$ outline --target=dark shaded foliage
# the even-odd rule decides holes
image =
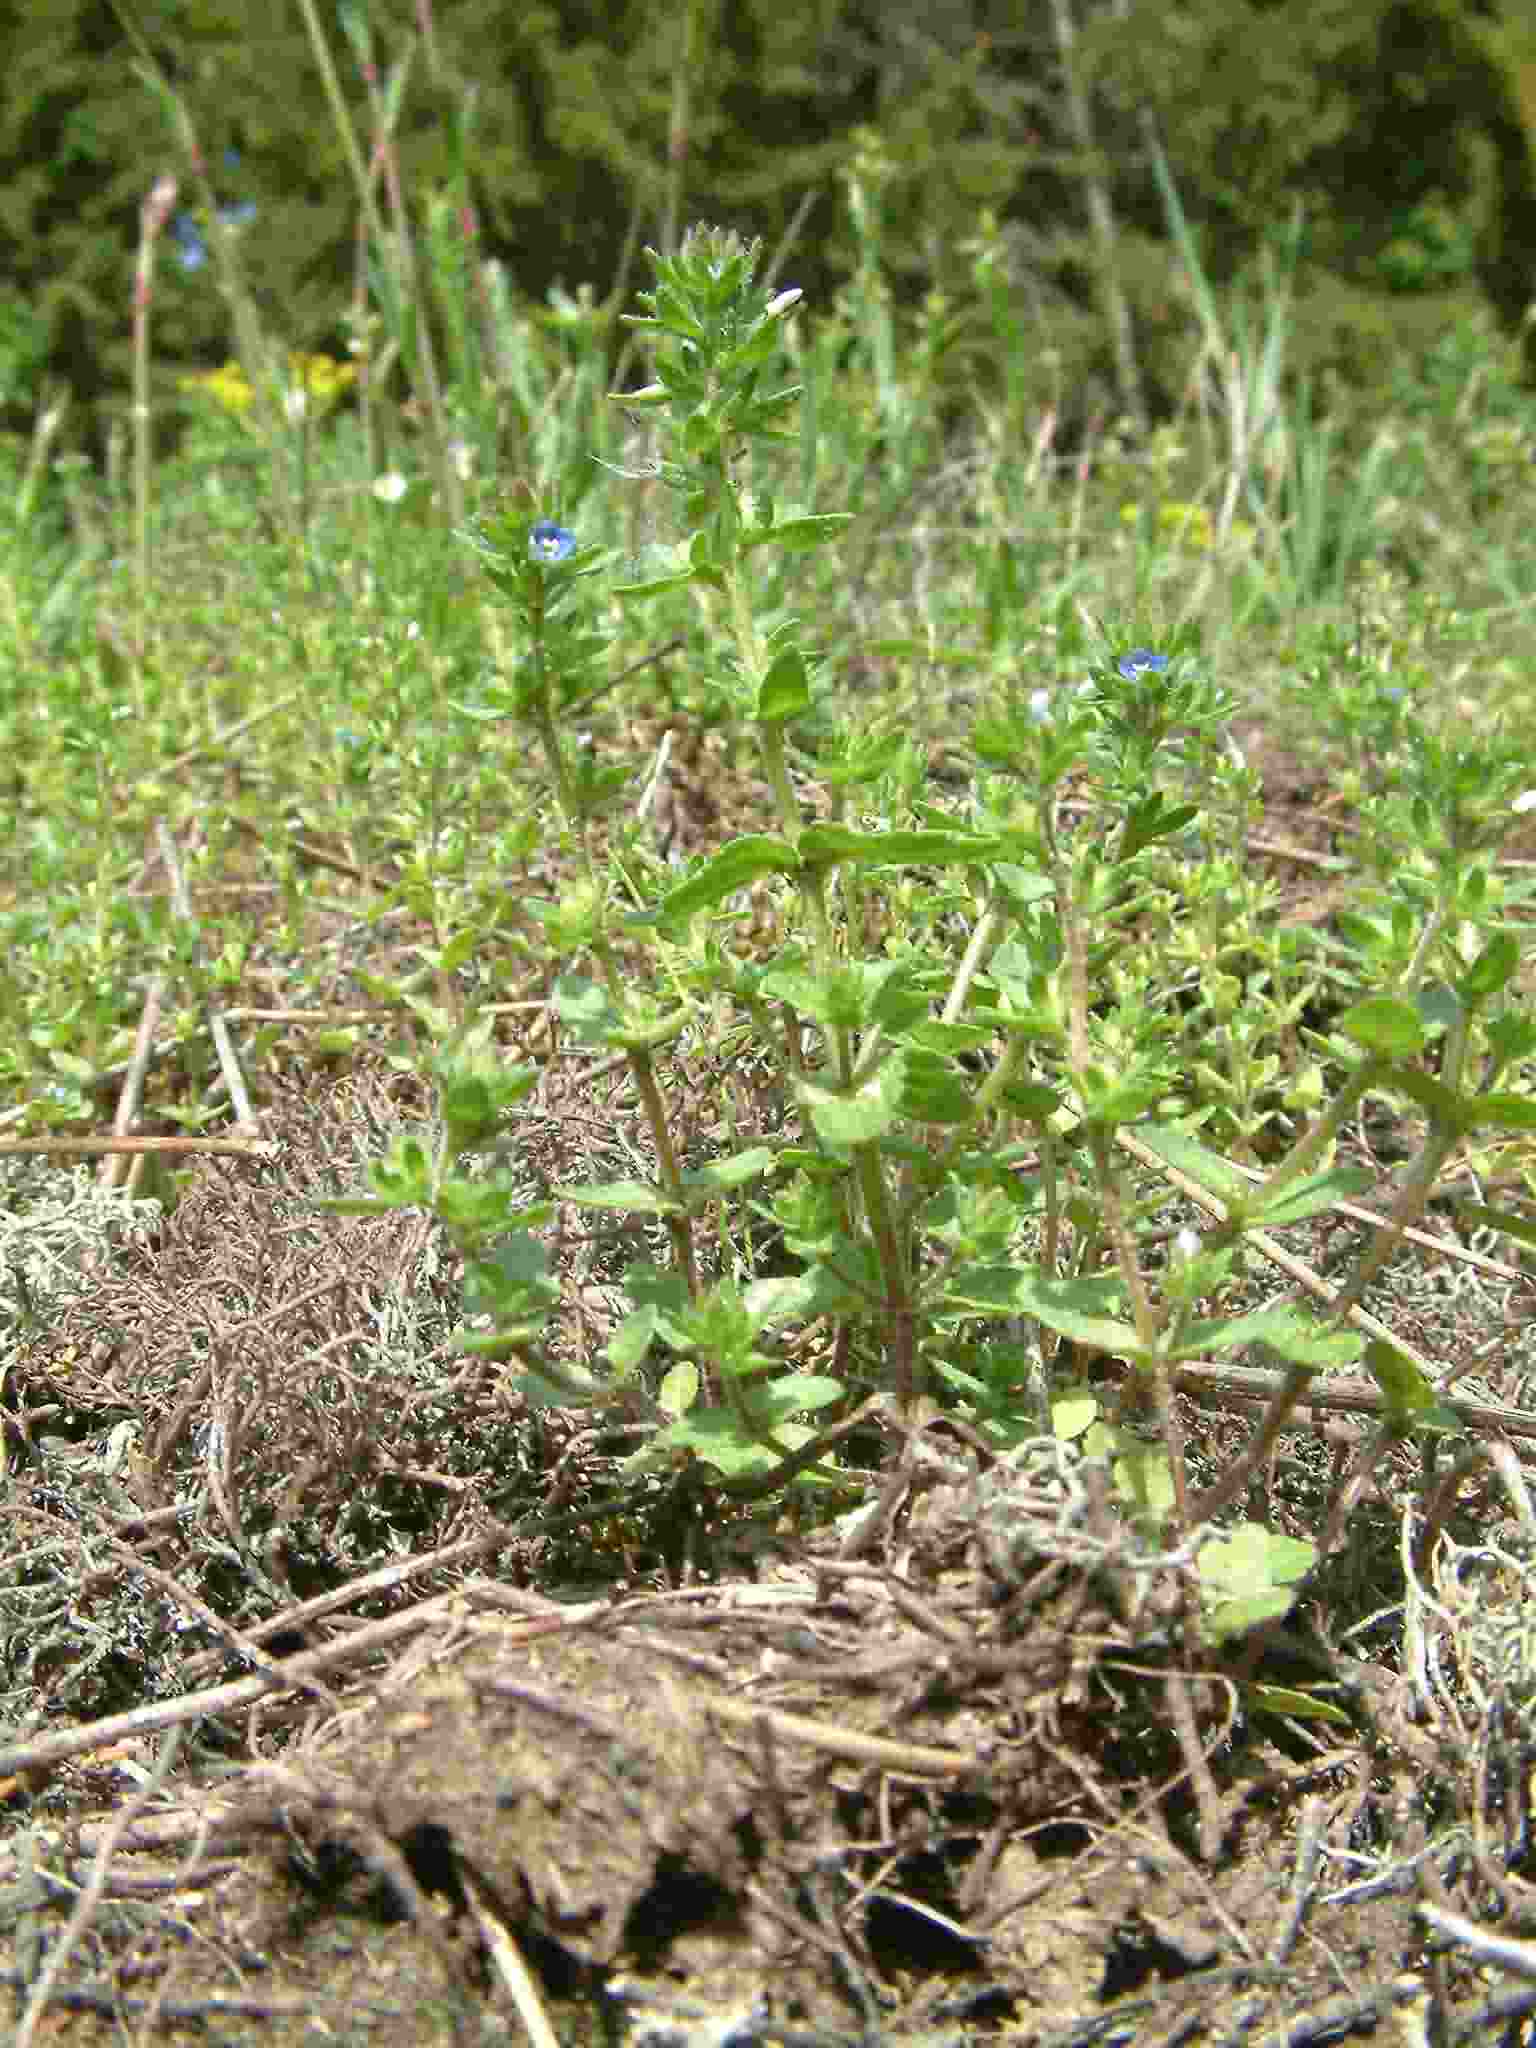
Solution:
[[[1105,177],[1119,217],[1122,274],[1150,360],[1153,400],[1174,378],[1155,358],[1176,292],[1148,141],[1160,136],[1215,279],[1236,278],[1301,202],[1307,223],[1297,360],[1366,376],[1394,335],[1427,324],[1437,294],[1482,290],[1511,330],[1523,319],[1536,263],[1536,202],[1522,94],[1530,64],[1510,11],[1468,0],[1138,0],[1123,12],[1077,0],[1077,62],[1090,89],[1096,148],[1085,154],[1065,122],[1056,5],[862,0],[681,0],[671,9],[574,1],[437,0],[425,39],[407,0],[388,0],[367,15],[376,78],[406,65],[397,135],[404,186],[418,212],[471,205],[481,248],[536,302],[556,283],[612,288],[635,241],[659,241],[692,218],[714,218],[778,242],[800,215],[793,278],[822,304],[853,269],[856,250],[840,177],[867,131],[878,131],[887,172],[878,197],[888,270],[909,297],[963,283],[975,224],[990,209],[1007,225],[1021,304],[1092,317],[1095,257],[1084,231],[1084,178]],[[183,244],[164,243],[154,317],[160,362],[216,361],[227,351],[229,321],[209,264],[188,263],[201,195],[164,111],[138,71],[128,30],[108,0],[9,0],[0,13],[7,90],[0,105],[0,392],[20,424],[44,364],[103,420],[122,410],[139,202],[164,168],[182,179]],[[191,112],[218,206],[252,211],[240,242],[258,304],[289,346],[337,345],[359,258],[356,194],[299,8],[253,10],[232,0],[145,0],[132,17]],[[366,153],[371,119],[357,49],[323,9],[340,83]]]

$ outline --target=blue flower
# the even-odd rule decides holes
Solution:
[[[577,544],[574,534],[550,520],[541,520],[532,528],[529,538],[529,555],[536,560],[550,562],[562,561],[576,552]]]
[[[175,217],[171,225],[171,236],[177,245],[183,269],[188,270],[200,269],[207,260],[207,247],[193,215],[183,211]]]
[[[185,211],[176,215],[169,231],[176,244],[183,269],[193,271],[201,268],[207,261],[208,247],[195,215]],[[238,229],[256,217],[257,210],[255,202],[247,200],[218,208],[219,219],[229,228]]]
[[[1118,673],[1127,681],[1135,681],[1147,672],[1162,672],[1169,667],[1169,656],[1139,647],[1119,658],[1117,662]]]

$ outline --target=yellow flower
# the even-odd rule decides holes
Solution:
[[[315,352],[291,351],[286,362],[291,384],[284,395],[285,409],[291,419],[301,418],[312,401],[318,414],[327,414],[356,381],[357,367]],[[178,379],[179,388],[208,396],[223,412],[243,420],[250,414],[256,396],[241,364],[229,359],[218,369],[189,373]]]
[[[296,387],[318,402],[322,410],[329,410],[356,381],[357,367],[355,363],[337,361],[324,354],[295,351],[289,355],[289,370]]]
[[[1166,500],[1158,504],[1155,516],[1156,524],[1161,534],[1176,545],[1208,553],[1217,545],[1215,524],[1206,506],[1177,500]],[[1227,535],[1228,544],[1244,545],[1252,541],[1255,531],[1247,522],[1233,520]],[[1143,508],[1137,503],[1123,503],[1120,510],[1121,523],[1130,526],[1139,525]]]
[[[185,374],[178,380],[179,388],[190,391],[200,391],[209,397],[224,411],[241,418],[250,410],[254,395],[240,364],[228,359],[219,369]]]

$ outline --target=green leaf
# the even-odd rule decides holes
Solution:
[[[315,1032],[309,1039],[309,1050],[314,1057],[338,1056],[355,1052],[362,1039],[362,1030],[357,1027],[342,1027]]]
[[[536,1411],[559,1407],[567,1407],[598,1399],[607,1392],[606,1384],[578,1368],[541,1359],[532,1363],[524,1361],[524,1368],[514,1380],[515,1391]],[[458,1348],[473,1355],[497,1356],[495,1337],[484,1341],[469,1339],[462,1341]]]
[[[607,1348],[607,1356],[616,1373],[627,1375],[637,1369],[647,1354],[662,1319],[660,1310],[653,1305],[646,1305],[636,1309],[623,1320],[611,1336]]]
[[[1004,1089],[1004,1100],[1023,1118],[1037,1124],[1044,1122],[1060,1108],[1062,1099],[1058,1093],[1044,1084],[1031,1081],[1011,1080]]]
[[[841,1146],[853,1146],[873,1142],[887,1133],[902,1114],[900,1100],[905,1071],[905,1058],[898,1054],[886,1060],[877,1073],[852,1092],[844,1093],[803,1080],[795,1091],[823,1143]]]
[[[829,1376],[798,1373],[783,1376],[766,1385],[759,1385],[752,1390],[751,1399],[754,1406],[776,1432],[782,1428],[784,1419],[796,1413],[811,1412],[830,1405],[843,1397],[846,1390],[842,1382]]]
[[[1352,1364],[1359,1358],[1363,1341],[1356,1332],[1323,1326],[1302,1311],[1276,1305],[1237,1318],[1192,1324],[1179,1354],[1190,1358],[1208,1350],[1223,1351],[1260,1341],[1291,1362],[1316,1369]]]
[[[799,840],[800,857],[809,865],[820,867],[847,860],[864,863],[939,865],[979,865],[994,857],[1000,844],[996,836],[957,831],[929,830],[860,831],[838,824],[819,824],[808,827]]]
[[[691,568],[685,572],[667,575],[636,582],[611,586],[613,596],[627,600],[643,600],[689,587],[696,579],[696,572]]]
[[[1513,1093],[1497,1092],[1476,1099],[1471,1106],[1469,1120],[1473,1127],[1528,1131],[1536,1128],[1536,1098]]]
[[[1117,1492],[1130,1506],[1134,1514],[1160,1521],[1174,1506],[1175,1492],[1170,1461],[1166,1452],[1158,1446],[1140,1446],[1115,1458],[1112,1470]]]
[[[553,1192],[558,1199],[583,1207],[659,1216],[683,1214],[680,1204],[654,1187],[637,1181],[620,1180],[608,1183],[557,1187]]]
[[[1228,1203],[1240,1203],[1254,1196],[1255,1188],[1226,1158],[1202,1145],[1197,1140],[1173,1126],[1154,1124],[1139,1126],[1135,1136],[1161,1159],[1203,1188]]]
[[[1490,1228],[1508,1235],[1525,1244],[1536,1247],[1536,1218],[1521,1216],[1483,1205],[1469,1204],[1457,1208],[1458,1220],[1466,1226]]]
[[[811,549],[837,537],[854,516],[846,513],[829,513],[790,518],[771,527],[759,527],[747,530],[740,539],[743,551],[765,545],[776,545],[799,551]]]
[[[939,1054],[953,1055],[973,1051],[989,1043],[996,1035],[996,1025],[945,1021],[927,1016],[916,1018],[905,1034],[905,1041],[923,1050]]]
[[[678,1361],[663,1377],[657,1393],[658,1406],[677,1419],[685,1416],[698,1398],[701,1385],[701,1377],[697,1366],[689,1361]]]
[[[576,975],[562,975],[556,982],[553,993],[556,1012],[566,1030],[581,1043],[592,1045],[609,1045],[621,1025],[621,1019],[605,984],[592,978]]]
[[[723,1192],[739,1187],[771,1170],[776,1162],[776,1155],[770,1147],[759,1146],[709,1163],[698,1169],[685,1172],[682,1177],[685,1187]]]
[[[1202,1588],[1205,1634],[1217,1642],[1285,1614],[1295,1602],[1300,1581],[1316,1562],[1316,1546],[1244,1521],[1228,1535],[1205,1544],[1199,1552],[1198,1567]]]
[[[1126,816],[1123,840],[1118,850],[1118,858],[1128,860],[1150,843],[1179,831],[1198,815],[1198,805],[1186,803],[1166,805],[1161,793],[1154,793],[1133,806]]]
[[[1252,1682],[1238,1686],[1239,1694],[1250,1710],[1301,1720],[1318,1720],[1347,1727],[1353,1725],[1349,1714],[1336,1703],[1304,1690],[1268,1683]]]
[[[1470,1128],[1475,1118],[1475,1099],[1459,1094],[1431,1075],[1412,1069],[1400,1069],[1392,1074],[1392,1085],[1418,1104],[1443,1130],[1460,1133]]]
[[[789,430],[778,423],[797,406],[802,395],[802,387],[794,386],[773,394],[737,413],[734,422],[736,431],[744,436],[784,442],[794,438]]]
[[[1052,1430],[1055,1436],[1062,1441],[1071,1441],[1083,1435],[1101,1415],[1102,1403],[1098,1395],[1090,1390],[1065,1389],[1051,1401]]]
[[[1334,1206],[1372,1188],[1376,1177],[1368,1170],[1361,1168],[1336,1167],[1322,1173],[1306,1177],[1281,1189],[1272,1202],[1259,1207],[1252,1212],[1250,1220],[1272,1226],[1295,1223]],[[1256,1192],[1262,1204],[1263,1191],[1259,1188]]]
[[[528,1230],[513,1231],[489,1253],[475,1257],[466,1264],[464,1284],[465,1306],[471,1315],[489,1314],[503,1319],[552,1309],[559,1300],[559,1281],[550,1273],[548,1247]]]
[[[958,1124],[968,1122],[974,1114],[973,1093],[963,1074],[944,1057],[912,1047],[906,1054],[906,1074],[901,1099],[901,1113],[908,1119],[936,1124]]]
[[[805,714],[810,708],[812,701],[809,678],[803,653],[796,645],[781,648],[759,683],[754,715],[760,723],[781,724]]]
[[[729,1479],[772,1469],[789,1453],[807,1443],[814,1432],[806,1425],[786,1423],[779,1428],[775,1445],[764,1444],[745,1433],[734,1410],[723,1407],[696,1410],[656,1433],[648,1448],[661,1453],[685,1449],[713,1466]]]
[[[791,1319],[807,1317],[813,1313],[818,1290],[815,1272],[766,1277],[749,1283],[743,1292],[743,1302],[759,1329],[766,1329],[777,1323]]]
[[[1338,1028],[1347,1036],[1370,1052],[1393,1059],[1410,1058],[1421,1052],[1426,1042],[1425,1030],[1415,1007],[1402,999],[1384,994],[1371,997],[1355,1005],[1338,1019]]]
[[[765,322],[753,328],[742,343],[722,353],[716,364],[716,374],[724,378],[769,360],[782,347],[781,338],[774,324]]]
[[[1221,1642],[1283,1617],[1295,1603],[1296,1596],[1281,1588],[1273,1588],[1267,1591],[1226,1600],[1212,1601],[1203,1611],[1204,1634],[1213,1642]]]
[[[1405,1431],[1418,1426],[1460,1426],[1453,1412],[1440,1408],[1434,1388],[1420,1368],[1397,1347],[1383,1339],[1373,1339],[1365,1348],[1364,1363],[1381,1390],[1384,1398],[1384,1420],[1391,1426]]]
[[[1466,971],[1458,983],[1458,993],[1464,1003],[1471,1004],[1485,1000],[1503,990],[1518,968],[1521,948],[1518,939],[1511,931],[1501,931],[1492,935],[1478,957]]]
[[[689,557],[695,579],[715,588],[723,587],[723,578],[719,564],[711,553],[710,538],[704,531],[697,531],[692,537],[689,547]]]
[[[1167,1082],[1161,1074],[1148,1072],[1138,1074],[1132,1071],[1118,1077],[1105,1076],[1098,1069],[1090,1068],[1083,1073],[1081,1084],[1083,1118],[1087,1123],[1111,1129],[1134,1122],[1167,1093]]]
[[[1119,1306],[1119,1288],[1114,1276],[1088,1276],[1067,1280],[1049,1279],[1030,1267],[973,1265],[962,1267],[950,1276],[943,1295],[944,1307],[998,1315],[1029,1315],[1074,1340],[1116,1355],[1140,1357],[1140,1342],[1133,1326],[1105,1313],[1106,1306]]]
[[[747,834],[729,842],[663,897],[659,912],[665,919],[684,918],[722,901],[764,875],[772,873],[794,874],[801,864],[794,848],[785,840],[772,835]]]

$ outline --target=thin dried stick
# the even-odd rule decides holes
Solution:
[[[209,1027],[230,1101],[239,1127],[254,1134],[259,1128],[227,1024],[221,1012],[211,1007],[208,1012]],[[172,835],[162,819],[156,822],[157,843],[170,878],[173,905],[178,916],[196,931],[197,922],[178,849]]]
[[[378,1593],[389,1591],[424,1573],[464,1562],[503,1547],[506,1533],[499,1528],[378,1569],[329,1592],[289,1607],[247,1628],[246,1637],[254,1643],[272,1635],[293,1631]],[[184,1677],[190,1681],[217,1665],[221,1652],[200,1652],[182,1667]]]
[[[806,1745],[826,1753],[885,1769],[924,1775],[960,1776],[980,1773],[985,1767],[980,1759],[956,1749],[904,1743],[817,1721],[799,1715],[740,1702],[711,1698],[704,1703],[707,1713],[731,1725],[759,1734],[765,1725],[777,1740]]]
[[[1285,1379],[1254,1369],[1184,1361],[1173,1368],[1173,1377],[1179,1389],[1195,1397],[1222,1401],[1271,1402],[1285,1390]],[[1294,1407],[1379,1417],[1385,1404],[1374,1382],[1329,1375],[1321,1385],[1310,1384],[1295,1398]],[[1484,1428],[1522,1439],[1536,1439],[1536,1416],[1526,1411],[1442,1396],[1443,1405],[1453,1410],[1468,1427]]]
[[[282,1148],[277,1142],[252,1138],[166,1137],[136,1137],[50,1138],[0,1140],[0,1156],[99,1156],[109,1154],[184,1154],[209,1153],[264,1158],[278,1158]]]
[[[369,1007],[325,1009],[302,1009],[237,1006],[226,1009],[223,1014],[228,1022],[267,1022],[296,1026],[312,1026],[319,1028],[368,1023],[399,1017],[399,1009],[388,1006],[379,1005]],[[487,1006],[487,1013],[504,1006]]]
[[[164,1728],[245,1708],[267,1695],[290,1689],[300,1691],[315,1674],[350,1664],[436,1623],[460,1616],[482,1591],[490,1605],[506,1590],[488,1584],[483,1588],[473,1585],[429,1598],[407,1612],[364,1625],[341,1639],[276,1663],[271,1671],[53,1732],[0,1748],[0,1775],[38,1769]],[[521,1624],[504,1624],[503,1641],[514,1641],[569,1629],[614,1615],[611,1601],[599,1600],[579,1606],[558,1605],[521,1619]],[[514,1532],[503,1529],[503,1542],[511,1542]]]
[[[1201,1739],[1188,1680],[1181,1671],[1171,1670],[1165,1675],[1164,1690],[1171,1720],[1183,1756],[1198,1815],[1198,1836],[1201,1858],[1208,1864],[1214,1864],[1220,1853],[1225,1827],[1221,1799],[1210,1766],[1209,1755]]]
[[[166,975],[156,974],[149,984],[141,1011],[134,1049],[119,1095],[112,1134],[117,1137],[128,1136],[141,1099],[144,1079],[153,1053],[154,1039],[168,982]],[[97,1178],[102,1186],[114,1187],[126,1177],[131,1182],[140,1170],[137,1162],[124,1173],[120,1165],[123,1154],[109,1154],[105,1155]]]
[[[290,2017],[312,2019],[319,2004],[332,2007],[351,2024],[361,2012],[384,2018],[401,2017],[401,2007],[359,1998],[349,1990],[345,2000],[330,1998],[310,1991],[298,1998],[248,1994],[166,1999],[129,1996],[115,1987],[87,1986],[59,1986],[53,1997],[52,2004],[61,2009],[88,2012],[112,2019],[142,2015],[160,2022],[202,2023],[214,2018],[233,2017],[267,2019]],[[19,1973],[0,1970],[0,1983],[20,1987]]]
[[[371,885],[372,879],[363,869],[296,836],[290,834],[286,843],[290,849],[314,865],[341,875],[350,880]],[[270,836],[267,830],[246,819],[237,816],[229,820],[238,829],[266,846]]]
[[[149,612],[151,479],[150,316],[153,293],[156,248],[176,201],[178,187],[175,177],[162,173],[139,209],[141,229],[132,305],[134,484],[134,552],[138,642],[141,653],[146,644]]]
[[[462,1859],[456,1859],[461,1885],[494,1966],[508,1992],[534,2048],[560,2048],[559,2040],[550,2022],[536,1984],[509,1930],[491,1911],[482,1888]]]
[[[304,695],[304,690],[300,688],[286,693],[185,751],[174,759],[160,772],[167,776],[174,776],[199,757],[226,745],[257,724],[266,720]]]
[[[1467,1949],[1484,1964],[1492,1964],[1536,1982],[1536,1944],[1503,1936],[1460,1915],[1421,1901],[1415,1910],[1433,1929]]]
[[[70,1758],[163,1729],[241,1709],[275,1692],[301,1688],[318,1673],[351,1663],[416,1632],[436,1620],[446,1618],[459,1595],[445,1593],[404,1614],[390,1617],[315,1651],[303,1653],[254,1676],[194,1692],[174,1700],[157,1702],[0,1748],[0,1775],[47,1767]]]

